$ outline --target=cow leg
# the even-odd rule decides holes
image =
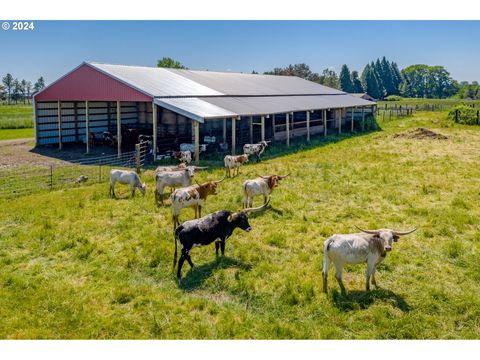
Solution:
[[[264,196],[264,204],[268,203],[267,202],[268,197],[266,196]]]
[[[246,194],[244,193],[243,197],[242,198],[242,209],[247,208],[248,200],[248,198]]]
[[[378,288],[378,285],[377,285],[375,277],[376,267],[375,267],[372,272],[372,284],[376,287],[374,288]]]
[[[373,272],[374,272],[376,259],[368,258],[367,263],[366,283],[366,291],[370,291],[370,279]]]
[[[253,195],[250,199],[249,203],[249,207],[253,207]]]
[[[346,291],[344,286],[343,283],[342,279],[343,265],[337,265],[336,263],[336,272],[335,276],[340,287],[343,295],[346,295]]]
[[[181,270],[183,266],[183,264],[186,259],[185,251],[182,248],[182,252],[180,258],[178,262],[177,277],[178,281],[180,281],[181,277]]]
[[[257,152],[256,154],[257,162],[260,162],[261,161],[260,156]]]
[[[194,265],[189,254],[189,252],[187,252],[186,257],[187,262],[188,262],[192,269],[194,266]]]
[[[201,214],[202,206],[200,205],[198,205],[198,214],[199,214],[198,218],[201,218]]]
[[[132,186],[131,191],[132,197],[136,196],[135,195],[135,189],[137,188],[133,187]]]
[[[219,241],[215,241],[215,246],[216,254],[217,258],[218,256],[220,245]]]
[[[225,240],[223,240],[220,242],[221,250],[222,258],[225,254]]]

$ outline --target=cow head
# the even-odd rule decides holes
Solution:
[[[381,240],[381,245],[383,246],[383,250],[381,253],[392,250],[392,243],[397,242],[400,236],[406,235],[412,233],[418,229],[415,228],[408,231],[396,231],[389,229],[367,230],[362,229],[355,225],[358,229],[365,233],[374,235]]]
[[[248,221],[248,214],[249,212],[253,212],[260,211],[266,208],[270,200],[269,198],[266,203],[260,207],[243,209],[231,214],[227,219],[229,223],[231,223],[236,227],[238,227],[247,232],[251,231],[251,227]]]
[[[144,182],[145,183],[141,183],[138,187],[140,192],[144,195],[145,195],[146,191],[146,183]]]
[[[278,186],[281,180],[290,175],[291,174],[286,174],[288,175],[281,176],[277,175],[265,176],[260,176],[262,179],[267,180],[268,187],[271,189],[272,189]]]
[[[223,181],[225,178],[224,176],[221,180],[215,181],[211,181],[200,184],[197,181],[197,185],[199,186],[198,190],[202,198],[206,198],[206,196],[211,195],[216,195],[217,193],[217,188],[219,183]]]
[[[196,168],[188,166],[190,167],[186,167],[184,171],[188,178],[192,179],[194,177],[195,171],[195,169]]]

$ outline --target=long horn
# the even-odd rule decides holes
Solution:
[[[221,180],[215,181],[214,182],[218,184],[219,183],[223,181],[226,177],[224,176]]]
[[[248,212],[254,212],[262,210],[266,208],[270,201],[270,199],[268,199],[266,203],[259,207],[253,208],[248,208],[241,211]]]
[[[361,228],[356,225],[354,225],[356,228],[365,233],[370,234],[376,234],[379,232],[376,230],[365,230]]]
[[[291,174],[291,173],[286,174],[288,175],[280,176],[279,174],[279,178],[281,179],[285,178]]]
[[[400,236],[407,235],[411,233],[412,233],[418,229],[416,228],[412,229],[414,230],[404,231],[393,231],[394,234]]]
[[[203,170],[208,169],[208,166],[203,167],[195,166],[194,166],[192,167],[196,170]]]
[[[271,177],[269,176],[261,176],[261,175],[259,176],[263,179],[268,179]]]

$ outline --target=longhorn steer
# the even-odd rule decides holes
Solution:
[[[201,209],[208,195],[216,195],[218,183],[224,180],[225,178],[218,181],[210,181],[202,184],[198,184],[175,190],[171,195],[173,225],[174,229],[179,225],[179,219],[178,219],[181,209],[188,207],[193,207],[195,211],[195,218],[201,217]]]
[[[268,198],[269,198],[275,187],[279,185],[280,181],[290,175],[288,174],[283,176],[277,175],[265,176],[261,176],[253,180],[246,180],[243,184],[243,193],[242,206],[245,208],[249,206],[251,207],[253,203],[253,198],[259,195],[263,195],[264,203],[266,203]]]
[[[177,170],[158,171],[158,167],[155,174],[156,189],[155,187],[155,200],[158,202],[160,199],[160,203],[163,204],[163,196],[164,188],[168,186],[174,189],[174,191],[176,187],[186,187],[191,185],[193,177],[195,172],[195,168],[191,167],[184,167],[184,168]]]
[[[248,212],[253,211],[258,211],[263,209],[269,204],[267,203],[257,208],[251,208],[238,211],[233,213],[229,211],[225,210],[218,211],[201,218],[185,222],[177,228],[174,233],[175,249],[173,264],[174,271],[177,259],[177,241],[180,245],[181,251],[181,255],[178,262],[177,277],[180,282],[181,272],[185,259],[193,269],[194,266],[190,256],[190,250],[194,247],[208,245],[215,241],[216,253],[217,256],[220,247],[222,256],[224,256],[226,239],[230,237],[236,228],[240,228],[248,232],[252,229],[248,221]]]
[[[114,190],[116,182],[123,184],[129,184],[131,188],[132,198],[135,194],[136,187],[138,188],[143,195],[145,195],[146,189],[146,184],[141,182],[139,175],[135,171],[125,170],[120,170],[112,169],[110,172],[110,195],[116,198]]]
[[[233,168],[233,176],[234,176],[238,175],[240,166],[248,162],[248,157],[247,153],[242,155],[237,156],[229,155],[225,156],[224,161],[225,168],[227,177],[231,177],[231,171]]]
[[[357,227],[363,233],[349,234],[336,234],[329,238],[324,242],[323,279],[323,291],[327,293],[327,281],[330,262],[334,263],[336,270],[336,278],[343,294],[346,292],[342,280],[342,275],[344,264],[355,264],[367,262],[366,286],[366,290],[370,291],[370,278],[372,278],[372,284],[377,287],[375,276],[376,267],[385,259],[386,253],[392,250],[392,242],[397,242],[400,236],[410,234],[417,229],[402,232],[389,229],[369,230],[364,230]]]
[[[257,162],[261,161],[260,157],[263,152],[268,145],[269,144],[265,141],[261,141],[260,143],[254,144],[245,144],[243,148],[244,154],[251,155],[255,155],[257,159]]]

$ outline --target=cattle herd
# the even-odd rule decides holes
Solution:
[[[247,218],[249,213],[266,209],[273,191],[288,174],[284,175],[275,174],[245,181],[242,185],[242,210],[235,212],[221,210],[202,217],[202,208],[208,196],[216,195],[219,184],[228,177],[238,176],[240,167],[247,162],[253,154],[259,163],[268,143],[264,141],[257,144],[246,144],[243,149],[245,154],[237,156],[226,155],[224,159],[225,175],[222,179],[192,184],[196,171],[207,168],[189,165],[191,158],[186,155],[187,150],[179,152],[176,157],[181,161],[178,166],[159,166],[155,171],[155,202],[163,205],[164,189],[169,186],[172,190],[170,195],[175,248],[173,264],[173,270],[177,265],[177,280],[181,280],[181,271],[185,260],[194,268],[190,255],[191,248],[208,245],[214,242],[217,257],[220,249],[224,256],[226,241],[237,227],[248,232],[252,229]],[[323,249],[324,253],[322,277],[324,293],[327,293],[327,281],[330,262],[334,264],[336,271],[335,275],[342,293],[346,294],[342,279],[343,267],[347,264],[367,263],[366,290],[370,290],[370,281],[377,288],[375,276],[376,267],[385,259],[387,252],[392,251],[392,242],[397,242],[400,236],[409,234],[417,230],[397,231],[389,229],[367,230],[357,228],[362,232],[353,234],[336,234],[325,240]],[[135,171],[124,170],[110,170],[110,195],[115,197],[115,183],[129,184],[133,197],[137,188],[144,195],[146,191],[146,186]],[[181,209],[189,207],[194,208],[195,218],[180,224],[179,217]],[[263,205],[253,208],[253,199],[257,196],[263,196]],[[177,248],[179,244],[181,253],[177,264]]]

